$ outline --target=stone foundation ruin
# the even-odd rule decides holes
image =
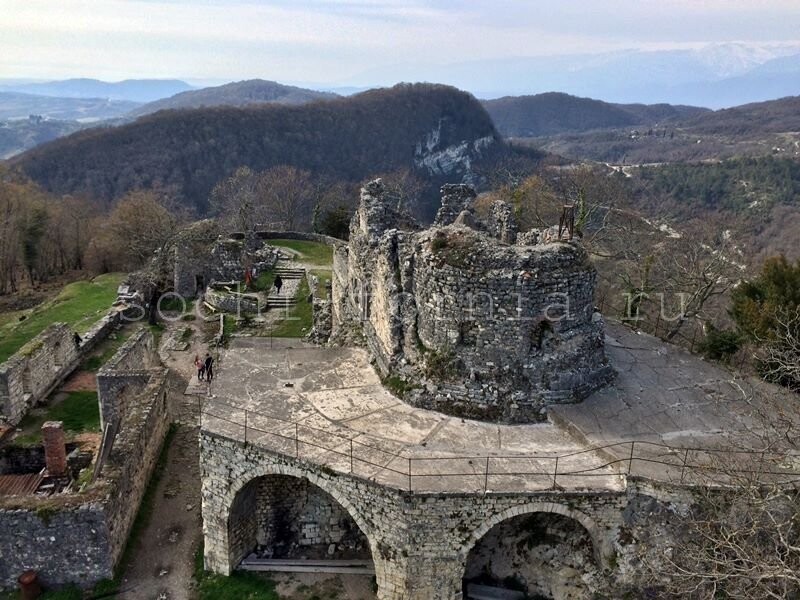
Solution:
[[[32,448],[4,446],[0,451],[0,480],[5,476],[16,477],[17,487],[10,488],[7,480],[0,497],[0,589],[15,587],[19,574],[29,569],[37,570],[40,581],[48,587],[72,584],[87,587],[114,576],[169,425],[167,400],[167,371],[159,365],[151,330],[142,329],[124,344],[98,375],[98,390],[104,433],[101,446],[94,457],[75,451],[74,445],[64,443],[64,433],[59,422],[43,425],[44,445]],[[46,486],[55,477],[63,481],[58,487]],[[77,479],[79,472],[88,470],[90,477]]]
[[[544,419],[547,405],[579,401],[609,381],[613,373],[605,358],[603,322],[593,303],[596,273],[579,241],[563,239],[530,244],[530,240],[550,237],[525,235],[518,240],[512,207],[497,201],[483,222],[473,211],[474,190],[467,185],[447,185],[442,188],[442,204],[432,228],[422,230],[410,217],[392,205],[380,179],[363,187],[359,206],[352,221],[348,246],[334,252],[332,337],[354,328],[361,329],[381,373],[392,381],[407,402],[453,415],[505,422],[529,422]]]

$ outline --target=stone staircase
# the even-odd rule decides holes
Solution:
[[[274,274],[281,277],[283,284],[280,294],[277,294],[274,286],[269,292],[267,298],[267,309],[288,309],[297,304],[296,294],[302,278],[305,277],[305,270],[301,268],[297,268],[289,266],[281,266],[279,261],[279,266],[274,267]]]

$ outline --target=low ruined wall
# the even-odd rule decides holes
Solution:
[[[116,565],[121,557],[132,525],[159,456],[169,425],[169,413],[167,405],[167,369],[153,370],[148,386],[141,393],[130,399],[112,448],[102,470],[102,478],[110,483],[110,492],[105,504],[106,523],[110,532],[109,539],[112,563]]]
[[[57,385],[61,383],[78,364],[81,354],[75,342],[73,330],[65,324],[57,323],[50,326],[30,341],[8,360],[0,366],[0,417],[13,425],[18,424],[30,408],[40,404]]]
[[[252,296],[243,294],[233,293],[222,290],[207,289],[204,300],[213,307],[222,312],[238,315],[240,314],[255,315],[259,314],[260,310],[259,303],[257,296]]]
[[[113,566],[111,558],[109,534],[104,507],[99,503],[89,503],[63,507],[45,500],[30,508],[0,509],[0,588],[10,589],[17,587],[17,577],[27,569],[36,569],[44,586],[58,586],[71,583],[87,587],[99,581],[113,576]]]
[[[121,313],[115,310],[109,313],[92,326],[92,328],[83,335],[80,350],[81,354],[85,355],[92,351],[98,344],[107,338],[112,331],[120,324],[121,318]]]
[[[169,425],[166,397],[166,369],[152,370],[149,383],[142,393],[127,399],[129,405],[99,479],[85,492],[46,497],[0,497],[0,588],[16,588],[17,578],[26,569],[36,569],[45,587],[72,584],[89,587],[104,579],[111,578],[124,550],[132,524],[151,476]]]
[[[66,379],[78,365],[81,359],[95,348],[120,323],[120,314],[116,311],[112,311],[102,318],[83,336],[79,346],[76,342],[74,329],[63,323],[56,323],[51,325],[24,346],[4,363],[0,364],[0,420],[4,420],[13,425],[17,425],[29,410],[44,401],[52,391]]]
[[[105,429],[106,424],[116,424],[121,416],[125,398],[132,397],[141,392],[148,383],[151,376],[150,370],[158,363],[154,336],[148,328],[142,328],[131,336],[98,373],[96,377],[101,418],[101,427]]]

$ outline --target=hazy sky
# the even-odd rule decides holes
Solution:
[[[85,76],[114,80],[133,77],[170,77],[231,80],[257,77],[284,81],[358,83],[358,74],[377,69],[391,70],[393,65],[435,62],[443,64],[481,59],[606,51],[627,48],[659,49],[731,41],[780,43],[800,39],[800,0],[475,0],[279,0],[275,1],[207,0],[0,0],[0,78],[55,78]]]

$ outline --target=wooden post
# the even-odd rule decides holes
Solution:
[[[635,442],[631,442],[631,446],[629,459],[628,464],[628,474],[630,477],[632,470],[632,462],[634,454],[634,450]]]
[[[488,491],[488,487],[489,465],[489,460],[490,460],[489,456],[486,457],[485,468],[484,490],[484,495]]]
[[[555,458],[555,464],[553,476],[553,490],[557,490],[557,480],[558,466],[559,458],[557,455]]]
[[[295,440],[296,454],[296,458],[299,459],[299,426],[296,422],[295,425]]]
[[[689,450],[690,449],[686,448],[684,454],[680,480],[682,484],[684,482],[684,478],[685,472],[687,466],[688,454]]]

